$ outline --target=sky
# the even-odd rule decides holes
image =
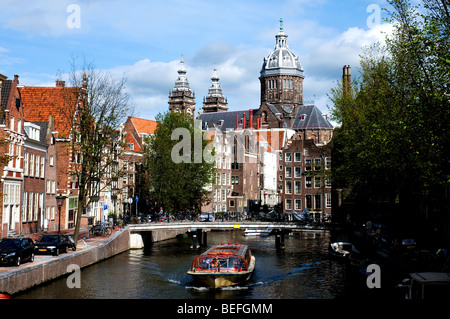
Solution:
[[[259,78],[263,59],[271,53],[275,45],[275,36],[279,31],[281,17],[290,50],[299,57],[304,73],[304,102],[313,102],[325,114],[329,114],[332,105],[328,95],[342,75],[342,67],[349,64],[352,68],[352,76],[357,76],[360,55],[364,47],[378,41],[382,42],[393,27],[385,21],[387,14],[382,8],[387,7],[386,0],[234,0],[222,1],[200,0],[129,1],[113,0],[21,0],[0,0],[0,73],[11,79],[17,73],[21,85],[28,86],[54,86],[57,74],[69,72],[72,58],[89,61],[98,69],[106,71],[118,78],[126,77],[126,89],[135,106],[137,117],[154,120],[156,115],[168,111],[168,95],[174,86],[182,54],[191,89],[195,92],[197,114],[207,93],[215,65],[230,111],[258,108],[260,104],[260,87]]]

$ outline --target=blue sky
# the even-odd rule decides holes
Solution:
[[[386,6],[385,0],[292,0],[280,1],[244,0],[234,1],[182,0],[146,1],[95,0],[50,0],[30,1],[0,0],[0,73],[12,78],[14,74],[18,74],[21,85],[54,86],[57,73],[69,71],[72,56],[84,57],[99,69],[108,70],[115,76],[127,78],[127,90],[135,103],[138,117],[153,119],[159,113],[168,110],[168,93],[173,88],[181,55],[183,54],[189,82],[196,95],[196,113],[202,106],[202,101],[207,92],[215,63],[224,95],[228,98],[229,110],[257,108],[260,102],[259,73],[264,58],[272,51],[279,28],[279,19],[283,18],[283,25],[290,49],[299,57],[305,74],[304,87],[304,100],[313,100],[323,113],[328,113],[329,102],[327,95],[341,75],[343,65],[351,65],[355,76],[362,47],[385,38],[381,31],[389,32],[391,26],[382,20],[387,14],[381,9],[381,21],[373,20],[375,12],[372,8],[382,8]]]

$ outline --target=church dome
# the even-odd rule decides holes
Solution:
[[[299,57],[294,54],[289,48],[287,44],[287,36],[284,32],[281,24],[279,33],[275,36],[276,38],[276,44],[273,52],[269,56],[265,57],[263,63],[261,71],[261,75],[262,77],[270,75],[290,75],[303,76],[303,70],[299,61]],[[282,23],[282,19],[280,22]]]

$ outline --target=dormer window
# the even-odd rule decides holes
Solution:
[[[306,114],[301,114],[300,119],[302,120],[300,121],[305,121],[306,119]]]
[[[25,122],[24,125],[25,132],[27,133],[28,137],[29,138],[38,141],[40,140],[40,126],[37,125],[30,122]]]

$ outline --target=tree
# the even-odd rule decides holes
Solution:
[[[144,163],[144,168],[148,175],[149,196],[158,207],[163,207],[164,211],[171,213],[197,210],[201,209],[201,203],[208,190],[204,189],[212,182],[215,169],[215,162],[208,160],[206,152],[210,141],[203,139],[200,127],[196,126],[196,121],[183,113],[168,112],[157,116],[158,125],[154,135],[147,140],[146,156]]]
[[[75,101],[60,110],[66,117],[66,121],[72,124],[69,137],[70,143],[69,147],[72,154],[73,162],[70,173],[78,183],[78,211],[76,218],[74,236],[75,242],[78,238],[82,215],[85,214],[87,206],[94,201],[98,201],[100,190],[111,186],[112,181],[117,179],[120,174],[116,166],[118,154],[122,148],[122,140],[117,129],[120,125],[132,111],[132,107],[129,96],[125,93],[125,78],[117,80],[108,72],[96,70],[93,65],[86,62],[79,68],[73,60],[71,72],[69,76],[72,87],[67,89],[67,101]],[[76,99],[72,98],[75,93]]]
[[[348,87],[345,83],[340,83],[331,92],[330,96],[334,104],[332,112],[334,119],[343,124],[334,139],[335,153],[337,158],[333,160],[333,182],[336,187],[353,187],[355,196],[367,200],[376,193],[382,191],[390,193],[392,202],[403,204],[404,209],[415,209],[436,195],[437,190],[450,183],[449,160],[450,139],[448,124],[450,119],[449,90],[450,62],[449,49],[449,6],[446,0],[423,0],[423,6],[411,6],[407,0],[391,0],[391,21],[395,28],[393,35],[387,38],[385,47],[376,44],[366,50],[361,57],[361,76]]]

